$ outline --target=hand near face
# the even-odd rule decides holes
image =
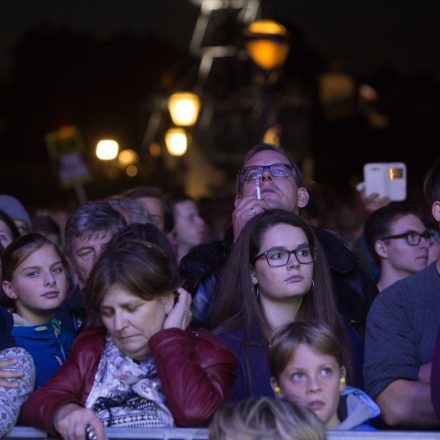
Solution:
[[[177,300],[164,322],[164,329],[172,328],[176,328],[184,330],[187,328],[190,323],[192,318],[191,309],[191,296],[186,290],[182,288],[178,288],[176,293],[178,294]]]
[[[86,440],[86,429],[87,425],[90,425],[96,436],[96,440],[104,440],[107,438],[102,424],[95,414],[93,410],[84,408],[76,404],[68,404],[61,407],[56,413],[54,417],[54,426],[56,430],[64,440]]]
[[[270,205],[266,199],[258,200],[255,196],[251,195],[253,196],[237,197],[235,201],[235,209],[232,214],[233,231],[234,237],[234,241],[237,240],[242,230],[249,220],[262,212],[267,210],[272,209]]]
[[[12,369],[17,362],[17,360],[13,358],[8,359],[4,359],[0,361],[0,387],[11,388],[18,388],[18,382],[5,379],[12,379],[16,378],[17,379],[23,376],[23,372],[18,370],[14,370]]]

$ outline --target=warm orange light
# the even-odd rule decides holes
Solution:
[[[112,160],[116,158],[118,154],[119,147],[118,143],[114,140],[108,139],[103,139],[98,142],[96,148],[96,156],[101,160]]]
[[[170,155],[175,156],[180,156],[185,154],[187,149],[188,142],[188,138],[184,129],[180,128],[170,128],[165,134],[165,141],[167,149]]]
[[[138,162],[139,158],[137,152],[131,149],[127,149],[120,151],[120,152],[118,156],[118,161],[121,166],[126,166],[134,164]]]
[[[260,67],[265,70],[271,70],[279,68],[283,65],[289,51],[289,46],[287,42],[288,32],[286,28],[280,24],[270,20],[260,20],[250,24],[245,30],[244,33],[247,38],[246,44],[246,48],[252,60]]]
[[[200,108],[200,99],[196,94],[188,92],[180,92],[172,94],[169,98],[168,103],[168,108],[173,121],[175,125],[182,126],[190,126],[194,125],[197,120]]]

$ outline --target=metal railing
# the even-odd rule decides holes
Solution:
[[[163,428],[159,429],[119,428],[106,428],[106,433],[109,440],[128,440],[132,439],[155,440],[208,440],[208,430],[199,428],[198,429],[178,428],[169,429]],[[329,431],[327,436],[328,440],[423,440],[440,440],[440,431],[435,432],[429,431]],[[14,428],[5,438],[11,440],[20,440],[51,439],[46,433],[29,427],[23,427],[19,426]]]

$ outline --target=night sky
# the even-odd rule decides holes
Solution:
[[[430,1],[316,1],[270,0],[263,3],[263,16],[282,21],[293,30],[291,53],[293,58],[295,50],[307,52],[320,71],[310,71],[310,77],[327,69],[335,67],[354,76],[357,82],[367,81],[375,86],[380,94],[379,110],[392,118],[393,127],[379,135],[367,133],[359,147],[364,154],[355,154],[359,159],[355,164],[357,174],[362,160],[402,160],[413,163],[414,183],[418,185],[424,170],[438,154],[436,126],[440,111],[438,102],[440,74],[440,2]],[[141,0],[119,1],[2,0],[0,7],[0,84],[2,92],[0,136],[2,150],[2,192],[14,192],[10,177],[32,167],[26,164],[27,157],[34,161],[43,143],[41,139],[32,145],[32,136],[40,138],[64,117],[66,121],[75,123],[75,112],[84,113],[80,108],[60,113],[60,118],[23,116],[23,107],[28,103],[33,115],[38,111],[37,98],[24,96],[23,85],[33,91],[40,86],[47,65],[47,78],[57,78],[51,63],[43,60],[35,69],[36,80],[32,83],[33,65],[17,48],[26,40],[27,51],[32,50],[30,32],[47,27],[53,32],[65,32],[71,45],[80,44],[86,49],[101,44],[103,56],[112,57],[112,51],[105,43],[112,44],[116,35],[125,34],[144,43],[149,39],[165,46],[173,58],[185,58],[199,8],[185,0],[163,0],[158,2]],[[320,171],[323,180],[341,177],[339,184],[346,185],[351,176],[343,173],[356,147],[346,132],[358,137],[362,131],[355,131],[360,123],[351,121],[348,125],[319,124],[316,155],[325,163],[336,162]],[[121,136],[127,135],[127,144],[139,144],[145,126],[134,120],[139,112],[138,107],[131,126],[128,122],[119,129]],[[38,190],[32,181],[23,184],[33,187],[33,195],[27,201],[38,202],[61,196],[58,192],[45,189]],[[56,93],[52,91],[43,97],[42,112],[54,102],[62,102],[63,84],[57,84]],[[115,111],[98,122],[103,126],[115,124],[119,114]],[[68,76],[65,95],[67,103],[77,87]],[[108,101],[107,107],[120,105],[122,114],[126,105],[140,106],[134,99],[130,102]],[[132,57],[137,56],[145,69],[156,60],[143,59],[142,52],[133,52]],[[150,83],[148,88],[142,89],[143,98],[150,96],[156,84]],[[23,149],[18,162],[13,158],[18,146]],[[124,131],[137,134],[132,141]],[[170,64],[166,57],[156,63]],[[26,199],[24,188],[16,191]],[[23,137],[23,131],[29,131],[29,138]],[[97,94],[106,95],[105,90],[98,90]],[[106,90],[112,89],[110,79]],[[419,158],[412,160],[416,150]],[[134,89],[130,91],[133,96],[138,92]],[[115,89],[122,83],[115,82]],[[117,78],[120,72],[109,78]]]

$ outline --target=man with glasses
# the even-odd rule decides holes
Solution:
[[[383,420],[389,425],[403,427],[439,429],[440,421],[434,411],[431,395],[431,370],[437,332],[440,326],[440,258],[424,269],[393,284],[381,292],[375,299],[368,315],[365,348],[364,378],[367,392],[376,400],[381,409]],[[421,226],[418,230],[415,225],[393,230],[389,233],[385,233],[381,240],[385,246],[405,246],[416,250],[422,243],[426,246],[431,237]],[[439,159],[427,175],[424,186],[425,198],[431,209],[432,215],[439,226],[440,222],[440,161]]]
[[[418,272],[426,267],[428,263],[428,254],[430,243],[433,239],[433,234],[427,230],[417,211],[401,203],[393,203],[375,211],[371,214],[364,227],[365,240],[369,251],[380,269],[380,276],[377,285],[379,291],[383,290],[399,280]]]
[[[296,164],[290,160],[285,151],[272,145],[263,143],[255,145],[245,156],[243,166],[237,176],[237,193],[235,201],[235,208],[232,214],[232,227],[221,241],[198,246],[183,259],[179,268],[187,290],[193,293],[192,309],[194,326],[209,326],[209,316],[210,306],[221,275],[221,270],[233,244],[248,221],[261,212],[272,209],[283,209],[298,214],[301,209],[307,206],[310,196],[304,185],[302,174]],[[375,285],[363,271],[357,258],[335,234],[314,227],[314,231],[321,244],[330,266],[339,306],[347,324],[351,325],[363,339],[366,315],[370,305],[377,292]]]

